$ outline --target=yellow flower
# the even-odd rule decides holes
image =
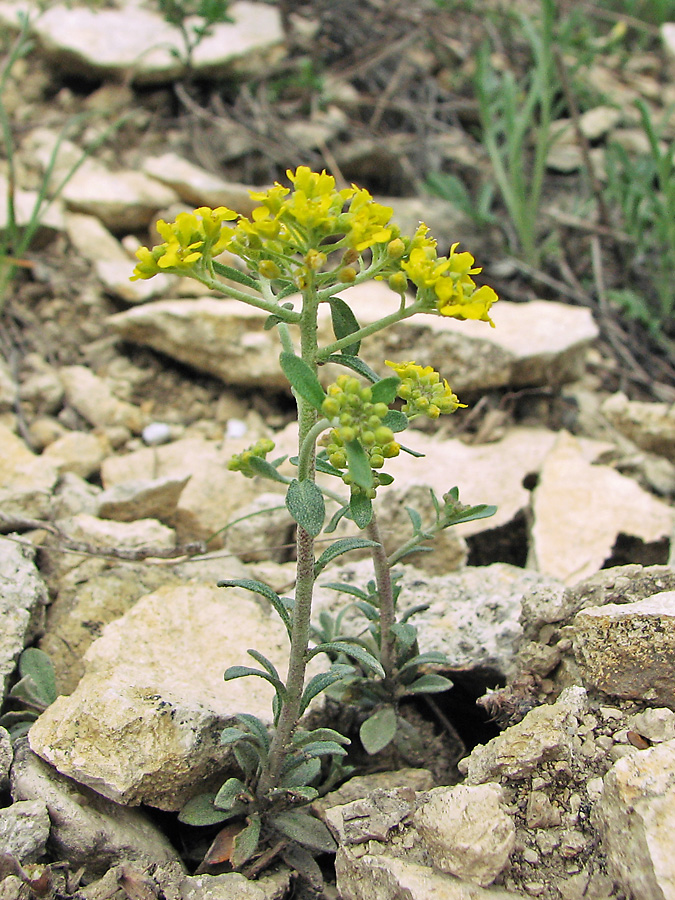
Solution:
[[[348,230],[347,239],[347,245],[360,253],[378,243],[389,242],[395,229],[389,225],[394,209],[375,202],[368,191],[352,185],[354,193],[347,213],[342,217]]]
[[[467,296],[462,291],[449,296],[445,299],[439,298],[438,309],[441,315],[452,317],[462,320],[470,319],[486,321],[494,328],[494,323],[489,314],[490,308],[498,299],[496,292],[490,287],[486,285],[477,289]]]
[[[394,370],[401,380],[397,393],[400,398],[406,401],[401,410],[411,419],[423,414],[434,420],[442,414],[453,413],[456,409],[467,406],[461,403],[451,389],[446,379],[440,382],[440,375],[431,366],[423,367],[411,361],[400,363],[396,363],[386,360],[385,364]]]

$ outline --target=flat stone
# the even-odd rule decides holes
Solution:
[[[69,540],[95,550],[113,553],[117,551],[129,553],[140,551],[151,553],[174,549],[176,542],[175,531],[154,519],[139,519],[132,522],[122,522],[99,518],[86,513],[79,513],[69,518],[58,520],[58,528]]]
[[[104,491],[98,497],[97,514],[100,518],[111,519],[122,522],[131,522],[143,518],[151,518],[165,521],[173,515],[183,490],[191,477],[187,475],[179,478],[169,477],[147,480],[139,480],[119,483]]]
[[[50,831],[50,819],[48,810],[43,800],[35,799],[16,802],[0,811],[0,845],[4,853],[9,853],[21,864],[37,862],[46,852],[46,846]]]
[[[148,176],[154,178],[173,189],[182,200],[195,207],[206,206],[213,208],[221,206],[225,206],[245,216],[249,216],[254,208],[260,204],[250,198],[250,191],[262,189],[227,181],[221,177],[202,168],[174,153],[167,153],[157,157],[150,157],[143,160],[142,169]]]
[[[644,562],[666,562],[673,521],[670,507],[643,489],[634,481],[608,466],[592,465],[584,455],[578,439],[566,432],[560,432],[541,469],[539,480],[533,495],[534,522],[531,531],[531,565],[569,584],[594,574],[610,559],[620,536],[637,539],[646,545]]]
[[[131,863],[142,867],[170,862],[182,866],[179,856],[168,840],[143,812],[125,808],[62,776],[32,752],[23,739],[18,743],[11,775],[11,790],[14,801],[38,801],[46,805],[51,823],[50,846],[55,858],[63,860],[75,867],[84,867],[85,877],[89,880],[103,874],[112,866],[119,863]]]
[[[48,515],[51,495],[57,482],[58,474],[56,466],[31,452],[23,441],[8,428],[0,423],[0,445],[2,449],[0,456],[0,512],[11,521],[12,518],[42,519]]]
[[[62,367],[59,372],[68,403],[93,426],[124,426],[134,433],[140,433],[145,423],[143,414],[139,408],[128,402],[117,398],[104,379],[100,378],[85,366],[76,365]]]
[[[35,548],[0,536],[0,582],[2,586],[0,593],[0,620],[2,624],[0,631],[0,697],[5,698],[9,684],[10,677],[14,671],[20,654],[41,632],[44,626],[45,608],[49,600],[47,589],[34,563]]]
[[[129,77],[137,84],[167,83],[185,76],[187,67],[180,60],[184,53],[184,43],[178,28],[167,23],[158,13],[133,6],[117,9],[74,7],[63,4],[53,4],[33,22],[32,29],[43,51],[53,62],[67,72],[92,78]],[[257,57],[278,47],[284,38],[278,9],[263,4],[240,0],[231,4],[228,11],[235,22],[217,24],[211,33],[198,44],[193,55],[193,64],[196,75],[213,76],[231,72],[233,65],[251,56]],[[0,19],[6,27],[17,28],[17,13],[24,5],[16,2],[5,2],[0,5]]]
[[[530,777],[543,763],[553,760],[571,761],[578,752],[581,743],[576,734],[579,719],[585,712],[585,691],[579,687],[572,687],[563,691],[555,704],[539,706],[532,710],[517,724],[512,726],[484,745],[477,745],[467,759],[461,761],[460,769],[466,773],[466,784],[478,784],[503,779],[518,780]]]
[[[484,888],[449,875],[441,874],[426,866],[387,856],[361,855],[351,848],[339,847],[336,860],[337,887],[342,900],[427,900],[512,900],[525,896],[498,888]]]
[[[494,882],[507,865],[515,843],[516,830],[513,820],[503,810],[503,792],[498,784],[484,784],[434,788],[426,794],[413,816],[413,823],[432,861],[433,867],[443,872],[486,887]]]
[[[675,741],[669,741],[620,759],[605,776],[603,792],[596,809],[609,870],[626,893],[645,900],[671,900],[675,895],[675,857],[672,851],[675,834]]]
[[[585,609],[578,613],[574,621],[574,645],[575,655],[585,684],[613,696],[641,700],[675,709],[675,591],[666,591],[636,602],[627,604],[613,604]]]
[[[180,496],[171,524],[175,528],[181,543],[211,539],[208,544],[209,551],[223,546],[224,538],[221,532],[224,526],[238,515],[238,511],[257,496],[260,490],[259,484],[227,469],[227,463],[233,454],[240,452],[252,442],[248,438],[232,439],[219,442],[193,438],[187,438],[161,446],[144,448],[129,454],[106,458],[101,469],[101,477],[105,490],[124,482],[162,478],[180,479],[191,476]]]
[[[429,608],[415,615],[411,622],[417,626],[421,652],[441,651],[452,661],[452,668],[462,672],[491,670],[505,676],[514,672],[517,649],[522,632],[519,621],[522,597],[530,588],[548,580],[537,573],[503,563],[484,567],[467,567],[459,572],[440,576],[429,576],[409,564],[400,568],[402,574],[399,604],[401,609],[420,604],[429,604]],[[353,597],[322,587],[327,582],[338,582],[363,587],[372,577],[372,562],[368,559],[325,569],[318,580],[315,596],[315,615],[324,609],[334,615],[351,601]],[[362,623],[362,616],[353,620]],[[351,621],[347,615],[345,624]]]
[[[246,647],[263,648],[266,655],[282,670],[287,663],[288,643],[284,626],[267,605],[257,603],[249,592],[196,583],[164,587],[140,599],[123,617],[107,625],[101,637],[86,651],[86,674],[71,697],[60,697],[43,713],[28,733],[32,748],[61,772],[111,799],[129,805],[146,804],[169,810],[179,809],[192,796],[207,789],[211,776],[222,773],[232,751],[219,745],[220,729],[232,723],[235,713],[248,712],[271,724],[272,687],[260,677],[223,681],[223,673],[230,665],[251,664]]]
[[[644,450],[662,455],[672,462],[675,462],[675,409],[672,404],[631,401],[621,392],[608,397],[602,405],[601,412],[615,428]]]
[[[97,473],[104,458],[112,451],[109,443],[103,435],[77,431],[73,431],[59,437],[54,441],[43,451],[42,458],[47,460],[54,465],[60,475],[70,472],[86,479]]]
[[[419,314],[363,341],[363,359],[382,370],[382,359],[414,358],[422,364],[435,366],[458,393],[476,392],[495,387],[560,384],[578,378],[582,373],[586,348],[598,333],[589,310],[548,301],[534,301],[520,304],[502,300],[493,308],[494,330],[484,323]],[[278,364],[279,343],[274,332],[264,330],[267,314],[239,301],[206,297],[193,300],[164,300],[146,304],[109,317],[108,322],[123,339],[149,346],[197,369],[219,377],[227,384],[253,385],[288,390],[288,386]],[[356,308],[363,326],[395,311],[399,304],[398,296],[382,283],[372,282],[354,287],[341,295]],[[320,310],[320,343],[325,345],[333,339],[329,310]],[[325,376],[329,381],[335,374],[328,372]]]
[[[675,740],[675,712],[667,708],[649,708],[631,718],[631,725],[639,734],[654,743]]]

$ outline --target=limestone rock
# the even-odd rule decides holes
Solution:
[[[428,576],[411,565],[402,566],[401,591],[398,605],[402,610],[414,605],[428,603],[430,608],[415,615],[411,622],[417,626],[421,652],[440,651],[448,656],[454,669],[461,671],[488,670],[506,675],[513,672],[517,647],[521,634],[519,619],[522,595],[534,585],[542,582],[542,575],[503,563],[498,563],[485,567],[468,567],[459,572],[440,576]],[[334,615],[351,601],[352,597],[321,587],[327,582],[340,582],[363,587],[372,576],[372,564],[368,559],[325,569],[319,578],[315,596],[316,615],[324,609]]]
[[[649,708],[631,718],[631,726],[641,735],[653,743],[675,740],[675,712],[667,708]]]
[[[18,744],[11,774],[11,790],[14,801],[40,801],[46,804],[51,822],[50,844],[57,859],[61,859],[76,867],[84,866],[87,879],[103,874],[113,864],[124,862],[145,866],[171,862],[182,865],[176,852],[158,828],[140,811],[127,809],[62,776],[31,752],[25,741]]]
[[[176,529],[180,543],[211,539],[207,549],[212,550],[223,545],[222,529],[232,519],[237,517],[239,509],[257,496],[259,488],[255,482],[227,469],[227,463],[233,454],[242,451],[251,441],[247,438],[226,440],[222,443],[195,438],[187,438],[161,446],[144,448],[124,456],[110,457],[103,462],[101,474],[104,487],[108,489],[122,482],[160,478],[182,478],[191,476],[182,492],[171,524]]]
[[[36,862],[45,854],[47,841],[50,833],[50,819],[47,807],[42,799],[18,801],[0,812],[0,845],[5,853],[9,853],[21,864]]]
[[[624,890],[641,900],[671,900],[675,895],[675,858],[672,851],[675,828],[675,741],[669,741],[620,759],[605,777],[602,795],[597,806],[597,813],[610,871]]]
[[[675,462],[675,410],[671,404],[631,401],[623,394],[619,393],[611,396],[602,404],[601,411],[613,426],[642,449],[662,455],[672,462]]]
[[[205,206],[214,207],[225,206],[245,216],[250,216],[253,208],[259,204],[250,198],[250,191],[260,189],[227,181],[216,175],[173,153],[166,153],[159,157],[150,157],[145,159],[142,166],[143,171],[149,176],[156,179],[172,188],[183,201],[196,207]]]
[[[398,789],[417,792],[430,791],[434,786],[433,774],[426,769],[405,768],[392,771],[374,772],[367,775],[354,776],[344,783],[338,788],[315,800],[312,807],[322,813],[333,807],[346,805],[355,800],[360,800],[377,791],[385,791],[390,793]]]
[[[185,876],[181,879],[181,897],[185,900],[241,900],[281,900],[288,890],[290,879],[290,872],[280,871],[252,881],[240,874],[233,872],[217,875],[208,874]]]
[[[24,442],[5,426],[0,424],[0,445],[2,449],[0,456],[0,513],[10,521],[14,518],[44,518],[48,515],[50,497],[57,480],[57,471],[55,466],[35,455],[27,448]]]
[[[86,513],[80,513],[67,519],[57,521],[60,531],[71,541],[89,548],[111,553],[118,551],[129,553],[140,551],[149,551],[149,555],[153,555],[153,551],[159,552],[175,548],[175,532],[154,519],[139,519],[132,522],[119,522],[95,517]]]
[[[49,600],[47,589],[34,563],[35,549],[0,536],[0,582],[2,586],[0,593],[0,663],[0,697],[5,698],[10,677],[14,670],[19,656],[26,646],[40,634],[44,625],[45,608]]]
[[[224,682],[223,673],[229,665],[247,664],[246,647],[264,648],[265,654],[282,669],[288,653],[286,632],[277,616],[245,591],[198,584],[164,587],[140,599],[123,617],[107,625],[102,636],[86,651],[87,672],[71,697],[61,697],[41,715],[28,734],[32,748],[64,774],[119,802],[132,805],[142,803],[170,810],[178,809],[194,794],[204,790],[209,776],[222,771],[230,752],[219,744],[219,731],[243,710],[271,722],[271,686],[258,677]]]
[[[543,465],[533,499],[534,523],[531,530],[531,555],[537,568],[569,584],[594,574],[611,558],[621,536],[645,543],[644,562],[661,562],[667,559],[672,523],[672,511],[667,505],[642,489],[637,483],[607,466],[591,465],[582,453],[578,440],[566,432],[561,432]]]
[[[613,604],[582,610],[576,617],[574,643],[576,657],[585,683],[610,695],[641,700],[675,709],[675,591],[666,591],[634,603],[618,605]]]
[[[144,423],[143,415],[140,409],[132,404],[116,398],[107,383],[85,366],[76,365],[62,367],[59,372],[68,402],[85,419],[94,426],[124,426],[137,435],[142,430]]]
[[[500,889],[487,889],[435,871],[427,866],[385,856],[363,855],[350,848],[340,847],[336,859],[337,886],[342,900],[442,900],[513,900],[524,895]]]
[[[187,475],[179,478],[168,477],[119,483],[104,491],[98,496],[97,511],[99,517],[124,522],[131,522],[143,518],[152,518],[166,521],[173,515],[182,492],[191,477]]]
[[[45,211],[40,215],[38,228],[32,242],[31,246],[36,249],[45,246],[55,235],[63,230],[63,202],[59,199],[55,199]],[[16,188],[14,194],[16,224],[21,228],[29,225],[38,197],[37,191],[28,191]],[[0,233],[4,233],[7,227],[7,206],[4,202],[0,207]],[[4,199],[8,194],[7,179],[0,175],[0,194]],[[0,11],[0,20],[3,15]]]
[[[0,726],[0,790],[5,790],[8,784],[9,772],[13,757],[13,753],[11,741],[9,733],[6,729]]]
[[[282,562],[289,557],[289,548],[292,544],[296,524],[286,509],[283,494],[262,493],[249,504],[238,511],[243,520],[231,526],[226,533],[226,548],[243,562],[271,560],[277,562]],[[248,516],[252,518],[242,518]]]
[[[158,13],[135,6],[116,9],[98,9],[57,3],[50,6],[44,14],[35,18],[33,29],[44,53],[65,71],[98,79],[115,75],[120,79],[130,76],[139,84],[170,82],[185,75],[186,68],[180,60],[184,52],[184,44],[178,29],[168,24]],[[213,75],[231,71],[234,64],[246,58],[268,52],[280,44],[283,36],[278,9],[263,4],[239,0],[228,8],[234,22],[215,25],[211,34],[199,43],[194,53],[194,69],[198,75]],[[7,27],[17,28],[17,11],[23,7],[19,2],[3,2],[0,6],[0,20]]]
[[[63,435],[54,441],[44,450],[42,457],[54,465],[60,475],[71,472],[85,479],[97,473],[103,460],[112,451],[109,443],[103,435],[77,431],[73,431]]]
[[[560,384],[580,376],[586,347],[598,335],[589,310],[548,301],[536,301],[520,304],[501,301],[494,307],[495,330],[483,322],[462,321],[422,314],[364,340],[363,357],[369,364],[382,368],[382,360],[404,356],[435,367],[448,379],[456,393],[478,392],[492,387]],[[288,389],[278,363],[278,344],[275,333],[263,330],[267,315],[241,302],[208,297],[195,300],[161,300],[111,316],[108,323],[126,340],[147,345],[197,369],[221,378],[228,384],[253,384],[276,389]],[[398,297],[383,283],[372,282],[352,288],[341,296],[354,305],[363,326],[398,309]],[[320,309],[320,340],[326,344],[333,339],[329,311]]]
[[[515,827],[513,821],[504,811],[502,804],[502,788],[495,784],[436,787],[426,794],[421,805],[414,813],[413,822],[436,869],[485,887],[492,884],[508,863],[515,841]]]
[[[536,707],[527,714],[524,719],[484,745],[478,745],[467,758],[460,763],[460,770],[466,771],[466,784],[477,784],[507,778],[513,780],[523,779],[531,775],[544,762],[550,760],[570,760],[576,754],[581,743],[576,734],[578,719],[585,712],[585,692],[583,688],[575,687],[564,690],[555,704]]]

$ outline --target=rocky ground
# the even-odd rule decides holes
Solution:
[[[461,239],[503,297],[493,310],[496,327],[437,319],[409,320],[363,344],[364,359],[380,371],[385,358],[411,358],[439,369],[469,408],[444,425],[411,430],[408,444],[426,457],[391,460],[395,484],[378,500],[388,548],[399,546],[411,532],[406,505],[431,515],[430,487],[440,495],[457,484],[464,502],[497,504],[497,515],[443,533],[434,551],[402,564],[402,605],[429,604],[417,618],[421,650],[443,650],[452,661],[453,690],[406,712],[425,735],[425,748],[370,758],[353,742],[357,776],[315,805],[339,842],[337,857],[320,857],[326,898],[442,900],[520,897],[659,900],[675,896],[671,846],[675,829],[675,570],[671,564],[675,483],[675,378],[667,351],[590,289],[582,251],[589,234],[571,214],[583,185],[581,148],[571,139],[550,156],[543,232],[564,248],[556,266],[524,267],[511,258],[508,228],[476,222],[464,209],[422,193],[425,174],[444,168],[483,178],[488,163],[473,135],[477,109],[466,89],[472,48],[482,32],[481,8],[418,4],[233,4],[234,22],[197,50],[192,74],[182,71],[150,3],[51,7],[34,24],[36,44],[13,68],[2,92],[16,140],[17,211],[31,204],[54,152],[52,184],[58,184],[92,141],[95,148],[52,204],[5,297],[0,326],[0,611],[0,674],[6,715],[23,708],[10,694],[23,648],[38,646],[53,660],[58,697],[18,741],[0,728],[0,897],[187,900],[307,896],[313,887],[281,867],[250,881],[227,869],[227,854],[204,857],[218,830],[179,825],[176,812],[192,796],[235,770],[218,734],[238,711],[271,719],[268,685],[221,679],[226,667],[246,662],[246,647],[259,647],[282,668],[287,654],[284,631],[252,594],[214,586],[222,578],[258,577],[280,592],[293,590],[293,526],[280,492],[227,470],[226,461],[261,436],[273,436],[280,454],[294,451],[293,412],[264,315],[172,277],[129,283],[134,248],[153,240],[152,222],[201,203],[251,212],[247,185],[268,183],[299,163],[327,169],[386,198],[407,232],[424,218],[444,246]],[[636,128],[625,103],[638,91],[660,110],[673,98],[667,50],[653,34],[628,66],[606,54],[589,64],[588,84],[604,83],[608,99],[588,121],[597,160],[610,134],[626,141]],[[353,554],[321,575],[316,614],[347,599],[320,586],[330,581],[359,584],[370,577],[369,562]],[[363,324],[391,310],[391,291],[375,283],[351,292]],[[330,705],[314,714],[355,732],[357,720]],[[603,277],[621,287],[621,270],[602,244]],[[17,3],[1,2],[6,42],[15,34]]]

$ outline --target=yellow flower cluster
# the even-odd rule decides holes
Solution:
[[[232,228],[223,227],[223,223],[238,218],[238,213],[225,207],[216,208],[200,207],[192,213],[179,213],[174,223],[169,224],[162,220],[157,221],[156,227],[164,242],[150,250],[144,247],[139,249],[136,254],[138,261],[131,280],[148,279],[162,271],[170,271],[176,273],[187,273],[194,269],[202,260],[206,262],[226,249],[232,234]]]
[[[227,465],[228,470],[241,472],[245,477],[252,478],[259,474],[252,468],[251,463],[252,458],[265,459],[268,453],[274,449],[275,445],[271,439],[267,438],[262,438],[241,453],[233,455]]]
[[[401,267],[411,281],[419,288],[430,292],[437,310],[441,315],[462,319],[475,319],[485,321],[495,326],[489,315],[490,308],[498,299],[496,292],[489,285],[477,288],[472,276],[480,273],[483,269],[474,266],[474,257],[468,252],[456,253],[457,243],[453,244],[448,257],[437,257],[436,241],[428,237],[427,225],[421,224],[411,242],[407,258],[402,261]]]
[[[348,375],[340,375],[336,382],[327,387],[327,396],[322,405],[322,411],[325,416],[335,422],[335,426],[327,433],[321,441],[326,448],[329,462],[338,469],[347,468],[347,457],[345,444],[357,439],[365,451],[372,469],[381,469],[386,459],[396,457],[400,452],[400,446],[394,439],[394,432],[382,422],[389,410],[386,403],[372,403],[372,391],[370,387],[361,385],[357,379]],[[349,473],[342,475],[344,483],[350,484]],[[374,488],[378,487],[376,478]]]
[[[412,362],[396,363],[389,361],[385,361],[387,366],[393,369],[401,380],[397,393],[400,398],[406,401],[401,409],[410,419],[423,415],[435,420],[442,414],[453,413],[456,409],[467,406],[459,401],[446,380],[441,383],[439,373],[429,366],[423,367]]]

